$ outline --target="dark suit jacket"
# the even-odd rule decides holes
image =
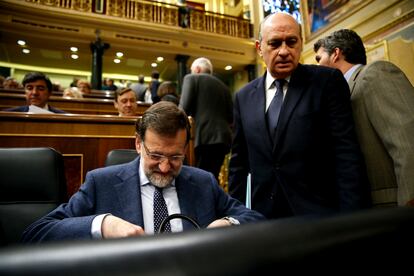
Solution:
[[[63,204],[53,211],[27,228],[23,235],[23,241],[30,242],[53,240],[82,239],[91,239],[91,222],[99,214],[110,213],[134,224],[144,227],[140,193],[139,170],[140,157],[129,163],[92,170],[87,174],[85,182],[77,193],[72,196],[68,203]],[[246,208],[239,202],[231,197],[222,190],[211,173],[192,167],[183,166],[179,175],[176,179],[176,186],[181,212],[193,218],[204,228],[214,220],[227,216],[235,217],[242,223],[264,219],[260,214]],[[184,230],[193,229],[192,225],[183,221]]]
[[[233,119],[233,104],[231,94],[229,89],[221,80],[210,74],[200,73],[202,74],[189,74],[184,77],[180,101],[180,105],[188,115],[194,117],[196,126],[195,135],[195,147],[200,145],[219,144],[225,144],[230,150],[232,132],[231,131],[231,126]]]
[[[21,106],[13,108],[10,108],[3,111],[23,112],[29,112],[29,106],[25,105],[27,106]],[[68,113],[64,111],[53,107],[49,105],[48,106],[50,111],[54,113]]]
[[[244,202],[246,194],[246,176],[249,171],[252,175],[252,208],[271,218],[273,214],[274,199],[277,192],[283,192],[295,216],[296,215],[329,213],[341,210],[354,210],[366,205],[368,189],[363,173],[363,165],[360,151],[356,138],[349,97],[350,97],[348,85],[340,71],[320,66],[300,64],[292,75],[282,107],[273,145],[266,126],[265,113],[265,76],[251,82],[236,94],[234,111],[235,129],[229,172],[229,188],[231,195]]]

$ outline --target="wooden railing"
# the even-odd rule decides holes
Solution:
[[[188,11],[188,20],[189,24],[185,28],[201,31],[242,38],[251,38],[253,35],[251,31],[249,20],[237,17],[192,9],[188,9],[175,5],[146,0],[104,0],[100,1],[84,0],[67,0],[63,1],[49,0],[25,0],[29,2],[36,4],[88,13],[95,13],[138,21],[142,21],[159,24],[180,27],[180,16],[186,16],[181,11]],[[102,6],[96,6],[97,2],[102,3]]]

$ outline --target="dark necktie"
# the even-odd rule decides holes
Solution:
[[[154,196],[154,202],[153,206],[154,212],[154,233],[158,232],[160,227],[163,220],[168,217],[168,211],[163,195],[163,189],[158,187],[155,187]],[[169,222],[167,222],[165,226],[165,232],[171,232],[171,226]]]
[[[277,125],[280,112],[283,102],[283,86],[286,80],[282,79],[277,79],[276,81],[275,79],[276,92],[267,111],[266,116],[269,132],[273,140],[274,135]]]

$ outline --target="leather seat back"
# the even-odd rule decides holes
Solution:
[[[66,183],[64,171],[63,156],[58,152],[51,148],[0,148],[0,244],[4,246],[19,242],[22,233],[30,224],[57,207],[58,205],[66,200]]]

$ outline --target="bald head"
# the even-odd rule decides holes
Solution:
[[[259,38],[256,42],[256,48],[259,54],[263,59],[267,67],[268,72],[272,75],[273,78],[285,78],[291,75],[298,65],[302,48],[302,44],[301,27],[294,17],[286,13],[276,13],[270,15],[263,20],[260,26]]]
[[[292,15],[282,12],[278,12],[276,13],[270,14],[263,19],[259,26],[259,29],[258,40],[261,41],[263,37],[262,36],[262,31],[266,24],[267,25],[269,21],[282,20],[287,22],[290,21],[291,26],[297,26],[297,30],[299,35],[302,41],[302,33],[301,26]]]

